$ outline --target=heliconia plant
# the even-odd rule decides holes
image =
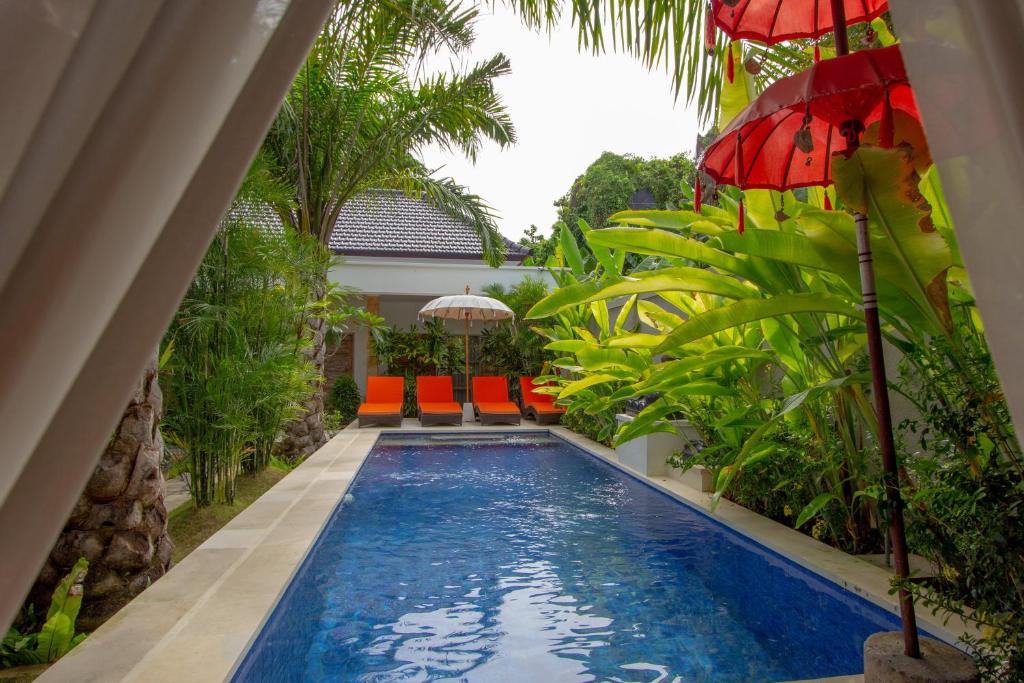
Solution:
[[[547,348],[562,355],[553,364],[562,370],[558,400],[570,410],[598,414],[621,409],[624,400],[655,393],[660,396],[613,435],[618,444],[651,432],[673,430],[671,416],[689,416],[711,448],[717,496],[725,494],[746,469],[764,463],[794,429],[808,437],[803,445],[816,463],[806,506],[791,512],[797,527],[827,514],[853,546],[867,546],[880,521],[874,491],[878,475],[872,452],[876,427],[864,365],[865,352],[853,218],[839,201],[873,203],[872,235],[885,337],[896,351],[941,336],[950,340],[950,368],[963,367],[956,357],[957,337],[951,306],[973,307],[935,177],[927,173],[922,181],[907,149],[864,149],[844,162],[834,210],[823,209],[824,192],[801,201],[792,193],[757,190],[745,192],[746,231],[738,233],[738,195],[719,187],[719,207],[704,204],[699,211],[625,211],[611,217],[620,226],[594,231],[581,227],[597,265],[586,272],[568,237],[563,243],[568,269],[554,273],[561,286],[532,309],[527,317],[543,323],[537,329],[551,340]],[[617,265],[627,252],[652,257],[640,268],[625,274]],[[707,456],[686,463],[712,462]]]

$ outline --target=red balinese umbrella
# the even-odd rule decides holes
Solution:
[[[831,184],[831,153],[859,146],[866,131],[877,122],[876,140],[882,147],[892,147],[896,110],[919,120],[918,111],[897,46],[848,54],[846,6],[862,4],[865,18],[871,18],[868,3],[829,0],[830,16],[835,18],[836,59],[817,63],[806,72],[776,82],[739,114],[706,150],[700,168],[718,182],[746,189],[767,188],[781,191],[795,187]],[[862,295],[886,493],[891,508],[890,531],[897,576],[907,579],[909,568],[874,277],[867,217],[857,212],[855,216],[861,276]],[[787,39],[774,29],[785,9],[787,37],[812,36],[820,29],[819,2],[795,0],[735,0],[735,23],[722,27],[734,37],[747,37],[771,43]],[[905,655],[916,658],[921,657],[912,598],[906,590],[899,591]],[[744,17],[776,17],[760,26],[761,32],[739,25]],[[739,232],[743,232],[744,212],[742,199],[739,206]],[[720,10],[732,0],[713,0],[713,10]],[[700,211],[700,183],[698,178],[694,204]],[[886,3],[874,3],[880,14]],[[849,13],[854,22],[860,20],[856,12]]]
[[[865,50],[817,63],[802,73],[775,82],[731,121],[704,153],[700,168],[719,184],[733,185],[745,189],[773,189],[778,191],[809,186],[827,186],[832,184],[831,164],[832,154],[856,143],[867,128],[869,138],[885,148],[893,145],[895,112],[901,112],[915,119],[920,118],[898,46],[872,50]]]
[[[835,30],[831,0],[712,0],[711,15],[715,24],[733,39],[747,39],[770,44],[797,39],[812,39],[820,37]],[[843,0],[845,16],[839,23],[844,28],[849,24],[871,21],[888,10],[888,0]]]

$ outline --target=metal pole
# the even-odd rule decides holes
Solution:
[[[901,498],[884,361],[867,216],[858,212],[855,217],[862,295],[872,376],[872,383],[878,427],[878,437],[884,471],[884,484],[886,499],[889,505],[889,532],[896,575],[905,581],[909,575],[909,566]],[[899,597],[905,656],[921,658],[913,600],[906,589],[900,588]]]
[[[831,4],[834,32],[834,39],[836,52],[837,56],[845,55],[849,53],[848,38],[846,28],[847,24],[846,20],[844,0],[831,0]]]
[[[464,350],[465,372],[465,380],[466,384],[465,391],[464,403],[471,403],[471,389],[469,371],[469,341],[470,311],[466,310],[465,314],[464,329]],[[465,287],[465,294],[469,295],[470,291],[470,287],[467,283]]]
[[[876,292],[867,216],[855,211],[856,233],[859,256],[862,296],[872,375],[872,383],[878,427],[878,436],[884,472],[884,484],[886,499],[890,507],[889,533],[896,575],[905,581],[909,575],[909,565],[894,443]],[[913,601],[908,592],[901,588],[899,592],[900,609],[905,655],[914,658],[921,658]],[[831,0],[836,56],[847,55],[849,51],[844,0]],[[852,131],[847,143],[856,144],[857,131]]]

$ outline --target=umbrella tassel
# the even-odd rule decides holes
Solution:
[[[741,189],[745,181],[745,177],[743,155],[743,144],[742,135],[738,133],[736,137],[736,145],[734,155],[734,184]]]
[[[733,49],[733,45],[731,42],[728,48],[728,52],[726,74],[729,83],[733,83],[735,76],[734,56]]]
[[[705,48],[708,54],[712,54],[716,46],[716,30],[713,15],[713,10],[709,1],[706,14],[704,38]]]
[[[821,54],[819,45],[815,44],[813,51],[813,61],[815,64],[821,62]]]
[[[826,189],[824,192],[824,209],[829,211],[833,211],[833,206],[828,193]]]
[[[702,208],[702,184],[699,172],[695,178],[694,191],[694,201],[693,203],[695,212],[700,213]]]
[[[738,205],[738,233],[742,235],[745,231],[745,211],[744,202],[742,198],[741,198]]]
[[[883,108],[879,130],[879,144],[882,148],[891,149],[894,145],[894,116],[888,92],[886,94],[883,104]]]

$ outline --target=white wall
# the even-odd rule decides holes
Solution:
[[[493,268],[481,262],[472,260],[410,259],[353,256],[345,258],[341,264],[331,269],[329,276],[332,281],[342,285],[355,287],[368,295],[420,295],[432,298],[445,295],[463,293],[465,285],[469,285],[473,293],[479,293],[484,286],[499,282],[507,287],[518,283],[528,275],[542,279],[551,289],[554,285],[553,279],[544,268],[509,265]]]

